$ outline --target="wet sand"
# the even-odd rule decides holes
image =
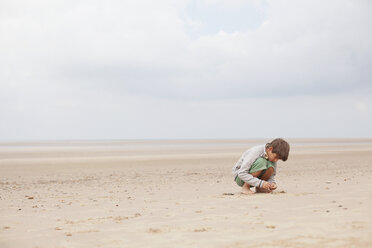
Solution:
[[[370,210],[372,203],[372,139],[290,139],[291,151],[288,162],[279,162],[277,174],[278,188],[274,194],[241,195],[239,187],[234,183],[230,169],[248,147],[271,140],[134,141],[34,142],[0,143],[0,248],[21,247],[25,248],[62,247],[260,247],[372,247],[372,214]]]

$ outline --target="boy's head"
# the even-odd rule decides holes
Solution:
[[[280,138],[276,138],[278,139],[275,139],[271,142],[266,144],[266,151],[268,158],[269,161],[273,162],[277,162],[279,159],[283,161],[286,161],[288,157],[290,148],[289,144],[284,140]]]

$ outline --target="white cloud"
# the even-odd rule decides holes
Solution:
[[[272,94],[310,94],[322,92],[345,91],[351,86],[359,88],[367,87],[370,76],[372,36],[370,25],[372,21],[370,3],[363,2],[334,1],[325,5],[323,1],[268,1],[265,24],[255,30],[230,33],[221,30],[215,34],[203,35],[196,39],[190,39],[185,31],[186,22],[180,17],[188,2],[175,5],[168,1],[116,1],[100,2],[72,1],[61,4],[57,2],[41,1],[37,4],[20,1],[9,4],[14,6],[1,21],[1,57],[0,62],[2,66],[1,79],[14,83],[57,80],[76,83],[88,81],[92,84],[109,84],[131,93],[164,96],[211,98],[230,98],[246,96],[258,96],[265,92]],[[211,5],[225,7],[226,1],[205,1],[204,6]],[[253,2],[251,1],[229,1],[229,7]],[[195,94],[197,87],[199,92]]]

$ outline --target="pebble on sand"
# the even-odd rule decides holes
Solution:
[[[266,228],[273,229],[277,228],[276,227],[275,225],[266,225]]]

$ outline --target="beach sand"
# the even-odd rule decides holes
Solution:
[[[240,189],[233,180],[231,172],[232,167],[246,149],[271,140],[251,140],[155,141],[24,142],[0,144],[0,248],[103,247],[308,247],[372,247],[372,139],[343,139],[302,139],[290,140],[291,152],[287,162],[278,162],[277,176],[278,188],[273,194],[240,195]]]

